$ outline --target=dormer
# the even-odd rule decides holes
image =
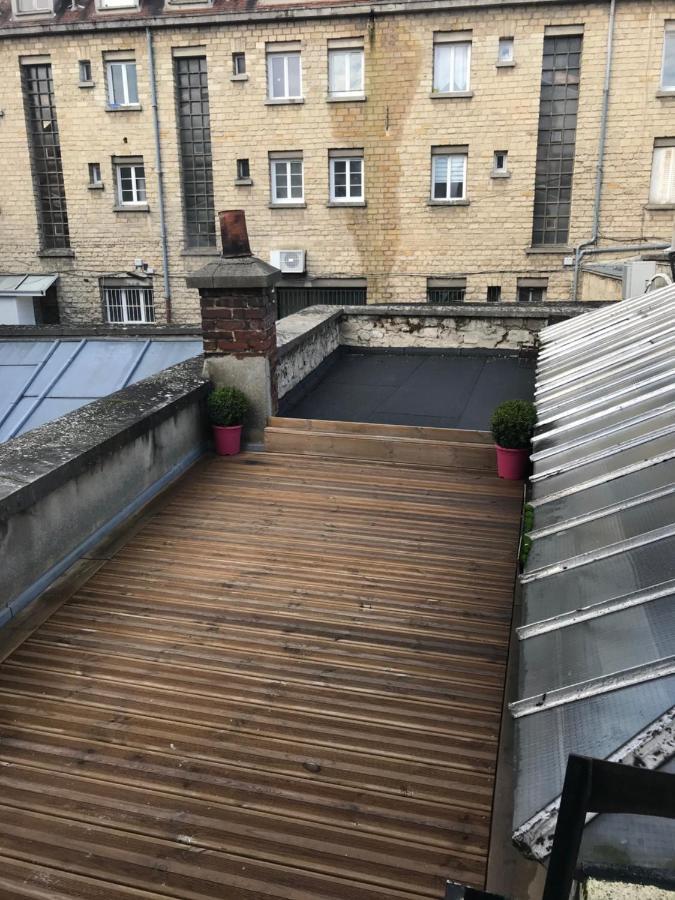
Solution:
[[[14,15],[18,17],[29,16],[46,16],[54,14],[54,0],[12,0],[12,6]]]
[[[140,6],[140,0],[96,0],[96,10],[99,12],[103,12],[123,10],[137,10]]]

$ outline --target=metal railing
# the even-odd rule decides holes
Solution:
[[[365,305],[367,298],[367,287],[326,287],[288,287],[277,287],[276,291],[277,299],[277,318],[280,319],[313,305]]]

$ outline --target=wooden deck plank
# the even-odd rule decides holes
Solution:
[[[207,461],[180,485],[160,511],[0,666],[0,894],[20,898],[198,898],[375,900],[379,898],[441,898],[446,877],[479,886],[484,882],[521,499],[519,487],[488,476],[414,465],[264,453]]]

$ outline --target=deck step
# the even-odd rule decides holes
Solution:
[[[372,424],[272,417],[265,431],[265,447],[268,452],[272,452],[380,460],[396,463],[422,465],[482,472],[491,474],[495,472],[495,456],[491,436],[486,432],[411,426]]]

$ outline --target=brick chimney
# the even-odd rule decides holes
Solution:
[[[279,270],[251,254],[243,209],[219,212],[223,255],[187,277],[187,286],[199,289],[206,374],[215,386],[233,385],[247,394],[253,406],[251,420],[247,424],[247,440],[261,442],[267,417],[275,414],[277,406],[276,366],[277,360],[276,329],[275,325],[276,313],[273,288],[281,276]]]

